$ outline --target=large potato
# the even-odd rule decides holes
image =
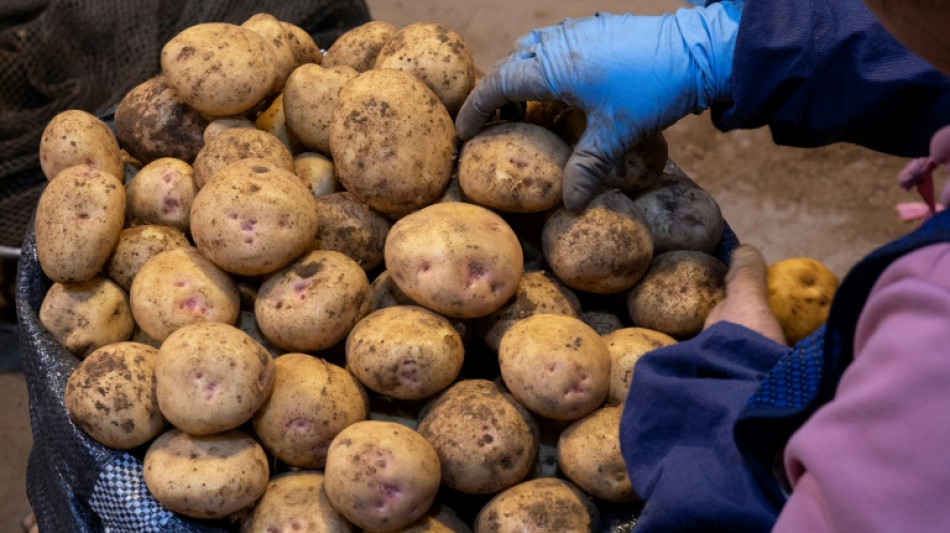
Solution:
[[[39,199],[36,211],[36,245],[38,260],[43,271],[52,281],[63,283],[75,283],[89,280],[102,270],[117,242],[124,223],[126,203],[125,192],[119,179],[112,175],[88,166],[74,166],[64,170],[47,185]]]
[[[174,249],[187,248],[191,246],[186,236],[180,231],[169,226],[151,225],[144,225],[123,229],[115,249],[106,266],[107,274],[126,291],[130,290],[134,278],[143,265],[150,259],[162,252]]]
[[[233,127],[216,134],[208,140],[197,156],[194,163],[194,179],[200,189],[221,170],[240,159],[257,158],[265,159],[275,166],[290,172],[294,172],[294,163],[293,156],[281,140],[272,134],[254,128],[251,123],[250,127]],[[212,126],[220,122],[215,120]]]
[[[296,66],[296,59],[294,49],[291,40],[292,34],[288,32],[284,24],[271,14],[265,13],[259,13],[252,16],[241,24],[241,27],[251,30],[263,37],[271,47],[274,53],[275,60],[274,65],[274,81],[270,92],[279,92],[283,87],[288,77]]]
[[[599,518],[599,512],[590,499],[569,482],[551,477],[527,481],[501,492],[480,510],[476,518],[474,529],[475,533],[504,533],[516,531],[534,532],[551,531],[577,533],[594,531]]]
[[[285,266],[307,251],[312,245],[317,229],[315,199],[305,185],[292,173],[262,159],[241,159],[221,170],[212,181],[199,190],[192,204],[190,223],[195,245],[213,262],[225,270],[242,275],[259,275],[273,272]]]
[[[644,328],[633,327],[618,329],[603,336],[611,356],[610,388],[607,403],[611,405],[624,405],[627,396],[637,360],[647,352],[677,343],[675,339],[664,333]]]
[[[475,80],[475,69],[470,49],[458,33],[442,24],[428,22],[420,22],[401,28],[380,50],[373,66],[377,69],[398,69],[409,73],[417,77],[437,95],[451,116],[455,116],[467,96],[474,86]]]
[[[363,73],[346,83],[339,91],[330,124],[330,143],[332,156],[340,179],[345,188],[366,204],[380,212],[391,214],[404,214],[434,202],[444,191],[451,176],[457,141],[453,122],[434,93],[411,74],[391,69],[375,69]]]
[[[295,67],[308,63],[315,63],[320,64],[323,58],[323,53],[310,34],[302,28],[292,23],[284,21],[283,25],[288,34],[289,43],[293,51],[295,62]]]
[[[358,72],[363,72],[372,69],[381,48],[390,40],[397,30],[393,25],[383,21],[369,21],[346,32],[337,39],[325,53],[321,64],[326,67],[347,66],[354,69]]]
[[[561,205],[562,196],[563,169],[572,151],[566,143],[554,133],[540,126],[528,123],[509,122],[490,126],[464,144],[459,160],[459,183],[466,196],[476,203],[498,210],[512,212],[539,212]]]
[[[333,438],[346,427],[368,418],[368,397],[353,375],[342,368],[310,355],[299,353],[288,353],[275,358],[276,377],[272,393],[253,417],[253,427],[263,446],[278,459],[292,466],[304,468],[324,468],[326,461],[326,455]]]
[[[233,24],[217,22],[195,24],[185,29],[166,43],[161,52],[161,66],[166,79],[176,90],[183,101],[200,112],[213,116],[221,116],[237,114],[250,109],[271,91],[275,84],[277,58],[273,48],[264,37],[253,31]]]
[[[717,202],[708,192],[698,186],[689,178],[672,173],[664,173],[652,186],[644,190],[634,198],[634,202],[641,212],[653,238],[655,255],[672,250],[697,250],[702,252],[711,253],[721,240],[724,226],[723,218]]]
[[[122,181],[124,173],[119,144],[111,129],[102,121],[88,112],[73,109],[61,112],[52,118],[44,130],[40,141],[39,152],[40,163],[44,174],[48,180],[53,180],[60,172],[69,167],[77,165],[86,165],[111,175]]]
[[[236,428],[249,420],[270,394],[275,380],[275,365],[272,357],[265,348],[234,326],[212,322],[200,322],[183,327],[175,331],[162,343],[155,369],[157,398],[162,414],[176,427],[193,435],[206,435]]]
[[[296,68],[288,79],[283,95],[284,111],[287,127],[300,142],[310,148],[326,154],[330,154],[330,127],[333,110],[341,87],[350,80],[357,76],[358,72],[347,66],[322,66],[314,64],[306,64]]]
[[[349,533],[353,530],[352,525],[331,506],[326,496],[323,473],[313,471],[297,471],[283,473],[271,479],[247,524],[241,529],[242,533],[272,533],[296,531],[303,533]]]
[[[76,356],[82,358],[99,347],[116,342],[128,340],[132,336],[134,325],[129,303],[129,298],[125,291],[112,281],[102,276],[97,276],[89,280],[73,284],[54,283],[48,291],[40,307],[39,316],[40,323],[58,340],[60,344]]]
[[[169,158],[159,158],[142,168],[125,186],[127,201],[127,218],[135,223],[144,223],[171,226],[187,234],[190,230],[190,216],[191,206],[198,190],[192,166],[179,159]]]
[[[466,493],[485,494],[497,492],[520,482],[531,470],[537,457],[539,442],[539,429],[537,423],[526,409],[495,383],[485,380],[468,380],[457,383],[440,395],[427,407],[419,422],[418,430],[434,447],[439,457],[443,483],[450,488]]]
[[[158,435],[167,424],[160,412],[155,392],[154,368],[158,350],[148,345],[131,342],[118,342],[99,348],[88,356],[72,373],[67,381],[64,401],[69,415],[82,429],[97,441],[109,447],[119,449],[130,449],[146,443]]]
[[[347,338],[346,347],[347,368],[368,388],[390,397],[406,400],[416,400],[426,398],[442,390],[452,383],[461,370],[464,357],[464,349],[461,337],[448,320],[426,309],[416,306],[395,306],[376,311],[368,315],[355,325]]]
[[[545,223],[542,236],[543,252],[554,274],[570,288],[601,294],[616,293],[631,287],[646,273],[653,255],[653,243],[648,229],[640,213],[631,200],[618,191],[608,191],[594,198],[584,210],[575,214],[564,208],[557,210]]]
[[[459,203],[443,203],[432,205],[399,220],[391,229],[384,250],[385,261],[388,271],[399,288],[414,301],[441,314],[457,318],[473,318],[487,315],[498,309],[514,295],[523,272],[523,259],[521,247],[514,232],[502,218],[490,210],[475,205]]]
[[[359,527],[371,532],[389,532],[407,526],[425,514],[434,501],[441,477],[438,456],[427,440],[415,431],[393,422],[365,421],[348,426],[334,439],[330,447],[325,472],[325,486],[327,495],[333,507]]]
[[[210,519],[223,518],[252,505],[264,493],[269,477],[269,467],[265,452],[253,438],[237,430],[206,436],[195,436],[173,429],[159,436],[149,447],[143,462],[145,484],[152,496],[169,510],[195,518]]]
[[[338,251],[353,259],[366,271],[372,270],[383,261],[383,250],[390,225],[387,220],[347,192],[324,195],[317,199],[317,210],[318,228],[314,245],[314,249]]]
[[[627,502],[636,500],[637,496],[631,484],[620,446],[620,425],[622,406],[611,406],[602,408],[573,424],[561,434],[558,444],[558,463],[560,468],[569,479],[585,492],[603,500],[613,502]]]
[[[203,144],[203,133],[209,122],[203,115],[183,102],[175,90],[161,74],[140,84],[127,93],[116,107],[114,121],[116,136],[122,147],[138,160],[146,164],[163,157],[177,158],[187,163],[192,163]]]

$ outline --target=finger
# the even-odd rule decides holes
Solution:
[[[739,298],[746,302],[749,297],[767,304],[767,286],[766,279],[767,265],[761,253],[753,246],[745,244],[739,246],[732,252],[730,266],[725,277],[727,298]]]
[[[614,140],[619,138],[618,134],[611,126],[607,132],[605,125],[612,122],[593,119],[589,114],[587,128],[579,140],[565,167],[563,182],[563,198],[565,206],[574,213],[584,209],[594,195],[600,191],[603,178],[612,170],[616,162],[623,154],[623,147]]]

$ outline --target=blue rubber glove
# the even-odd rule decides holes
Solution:
[[[600,14],[584,19],[567,19],[557,25],[536,30],[518,40],[511,54],[497,64],[477,85],[467,98],[456,119],[457,134],[463,141],[472,137],[491,119],[498,108],[508,102],[535,100],[557,100],[583,110],[587,117],[587,127],[565,168],[563,193],[565,206],[574,211],[583,209],[601,180],[627,150],[649,135],[664,129],[690,113],[700,113],[714,103],[729,100],[733,54],[743,0],[725,0],[709,6],[678,10],[674,15],[646,16]]]

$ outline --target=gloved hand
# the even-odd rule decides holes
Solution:
[[[585,111],[588,125],[565,168],[563,193],[565,205],[574,212],[583,208],[599,182],[626,151],[648,136],[671,125],[687,114],[701,112],[712,104],[729,99],[732,60],[743,0],[725,0],[710,6],[678,10],[674,15],[646,16],[600,14],[584,19],[567,19],[558,25],[536,30],[518,40],[511,54],[496,65],[468,96],[456,119],[457,134],[462,141],[473,137],[503,104],[509,102],[535,100],[558,100]]]

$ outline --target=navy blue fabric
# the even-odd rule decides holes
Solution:
[[[930,137],[941,127],[950,123],[950,79],[932,68],[889,35],[860,0],[746,0],[742,16],[733,63],[732,85],[733,101],[712,106],[714,124],[724,130],[770,126],[775,143],[803,147],[816,147],[838,142],[850,142],[888,153],[912,157],[926,156]]]
[[[646,502],[637,524],[637,532],[659,532],[702,531],[708,533],[741,531],[747,533],[768,532],[776,519],[778,508],[762,490],[751,469],[746,466],[733,437],[733,424],[765,375],[789,349],[736,324],[719,323],[693,339],[645,354],[637,363],[621,420],[621,446],[633,487]]]

